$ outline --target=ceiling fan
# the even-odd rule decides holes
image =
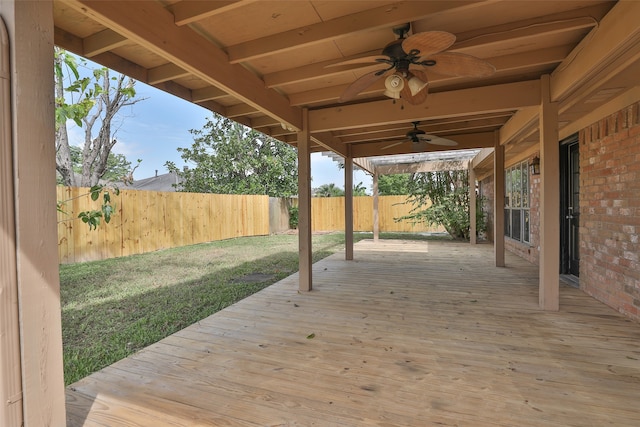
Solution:
[[[459,145],[455,141],[433,135],[428,135],[424,130],[418,129],[419,122],[417,121],[412,123],[414,127],[413,129],[406,133],[406,137],[405,139],[391,144],[381,149],[385,150],[393,147],[410,141],[414,144],[427,143],[427,144],[443,146],[455,146]]]
[[[384,95],[394,99],[401,98],[414,105],[420,104],[426,100],[428,88],[428,77],[425,71],[427,68],[439,74],[463,77],[484,77],[492,75],[495,71],[495,67],[488,62],[470,55],[443,51],[449,48],[456,40],[455,35],[442,31],[429,31],[416,34],[406,37],[411,25],[408,23],[392,29],[399,38],[388,44],[384,47],[380,55],[358,58],[337,63],[330,66],[338,66],[354,64],[375,63],[385,64],[386,68],[373,71],[362,76],[352,83],[339,98],[340,102],[348,101],[356,97],[359,93],[386,75]],[[411,65],[420,67],[410,69]]]

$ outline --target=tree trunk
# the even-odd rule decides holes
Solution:
[[[57,126],[55,137],[56,157],[56,168],[61,177],[62,183],[67,186],[75,186],[76,184],[75,176],[73,171],[66,124],[62,123]],[[56,100],[64,99],[63,77],[62,75],[55,75],[55,94]],[[59,64],[61,61],[60,57],[56,55],[55,59]]]

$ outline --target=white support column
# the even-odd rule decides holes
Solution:
[[[6,267],[16,273],[2,269],[2,277],[10,280],[9,286],[17,291],[17,302],[14,295],[9,303],[14,314],[17,305],[20,332],[20,368],[22,392],[9,397],[9,401],[1,402],[5,415],[15,418],[18,411],[14,406],[21,406],[22,420],[25,426],[66,426],[64,381],[63,374],[60,294],[58,262],[55,178],[54,112],[53,61],[53,9],[51,0],[31,1],[0,0],[0,13],[8,29],[11,57],[11,137],[12,165],[5,171],[7,159],[3,159],[0,182],[3,188],[1,196],[3,204],[0,239],[8,239],[2,245],[16,256],[2,254],[2,262],[15,263]],[[14,349],[5,347],[3,342],[0,352],[4,361],[13,356]],[[14,228],[7,213],[7,208],[14,210]],[[4,322],[6,300],[0,310]],[[5,186],[11,186],[13,191],[4,192]],[[7,149],[3,140],[3,158]],[[16,326],[11,325],[12,334]]]
[[[18,303],[18,295],[15,229],[13,177],[11,106],[9,46],[9,37],[3,22],[0,17],[0,41],[1,45],[0,60],[0,197],[2,201],[0,205],[0,379],[0,426],[21,426],[23,421],[22,402],[20,337]]]
[[[493,207],[494,221],[494,247],[495,265],[498,267],[505,267],[505,262],[504,224],[504,206],[505,184],[505,160],[504,147],[500,144],[499,135],[496,131],[496,137],[494,145],[494,203]]]
[[[475,172],[472,166],[472,161],[470,160],[468,164],[469,195],[469,204],[470,226],[470,244],[475,245],[477,242],[477,235],[476,212],[476,177]]]
[[[312,241],[311,218],[311,174],[310,137],[308,123],[308,109],[303,109],[303,128],[298,134],[298,196],[299,220],[298,224],[299,238],[299,291],[312,291]]]
[[[540,160],[541,164],[540,183],[540,241],[539,284],[539,307],[544,310],[555,311],[559,310],[559,241],[560,229],[559,214],[560,210],[559,201],[559,151],[558,128],[558,104],[550,101],[550,75],[544,75],[541,79],[541,87],[542,91],[540,113]]]
[[[353,248],[354,244],[353,237],[353,172],[353,159],[350,155],[345,158],[344,166],[345,198],[345,260],[353,260]]]
[[[374,171],[373,176],[373,189],[372,187],[373,195],[373,238],[374,242],[378,242],[379,238],[379,202],[378,179],[378,173]]]

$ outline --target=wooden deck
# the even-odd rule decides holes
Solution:
[[[344,254],[336,254],[314,265],[314,292],[297,294],[297,276],[290,277],[178,333],[70,386],[67,391],[68,426],[556,426],[640,426],[640,327],[574,288],[562,286],[560,312],[543,312],[538,309],[537,268],[509,254],[506,268],[493,267],[491,246],[441,242],[363,241],[356,245],[355,261],[344,261]]]

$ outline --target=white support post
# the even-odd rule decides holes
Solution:
[[[54,112],[53,61],[53,4],[51,0],[32,1],[0,0],[0,13],[7,27],[11,54],[11,142],[2,139],[2,170],[0,178],[2,204],[0,237],[3,241],[2,279],[9,279],[8,285],[13,291],[9,301],[2,297],[0,310],[3,324],[7,315],[14,319],[17,307],[20,342],[20,378],[22,393],[14,387],[15,393],[1,402],[3,416],[15,420],[20,410],[24,426],[66,426],[64,381],[63,374],[60,293],[58,262],[55,178]],[[0,351],[3,363],[14,357],[15,348],[5,347],[4,340]],[[8,378],[2,377],[3,389],[5,381],[15,382],[15,373]],[[12,323],[9,328],[14,335],[17,324]],[[5,158],[11,150],[11,163]],[[13,209],[13,219],[7,211]],[[5,137],[7,130],[3,127],[2,133]]]
[[[472,166],[472,161],[470,160],[468,164],[469,195],[469,204],[470,226],[469,234],[470,238],[470,244],[475,245],[477,242],[477,235],[476,212],[476,177],[475,172]]]
[[[308,110],[303,108],[303,128],[298,134],[298,210],[299,218],[298,226],[299,236],[299,291],[312,291],[312,241],[311,218],[311,168],[310,145],[310,138],[308,122]]]
[[[353,158],[349,156],[345,158],[344,166],[345,198],[345,260],[353,260],[353,248],[354,244],[353,235],[353,188]]]
[[[378,173],[374,171],[373,176],[373,189],[372,187],[373,195],[373,238],[374,242],[378,242],[379,238],[379,201],[378,178]]]
[[[504,212],[505,178],[505,158],[504,147],[500,144],[498,131],[496,137],[494,145],[494,204],[493,208],[494,220],[494,247],[495,265],[498,267],[505,267],[505,261],[504,222],[505,221]]]
[[[539,284],[539,304],[541,309],[556,312],[559,308],[559,262],[560,254],[559,241],[560,225],[559,214],[560,210],[559,199],[559,151],[558,128],[558,104],[550,101],[550,75],[544,75],[541,79],[541,87],[542,91],[540,113],[540,160],[541,164],[540,183],[540,241]]]

